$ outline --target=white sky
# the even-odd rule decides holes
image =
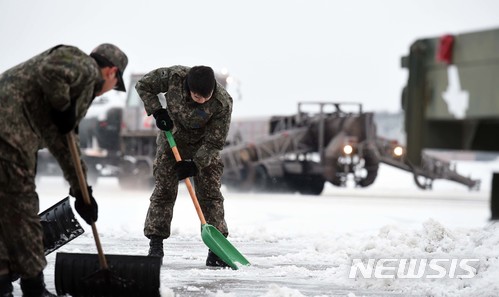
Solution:
[[[499,27],[499,0],[388,0],[384,1],[284,0],[265,1],[197,0],[170,1],[164,0],[131,1],[127,0],[86,1],[48,0],[0,0],[0,72],[7,69],[54,45],[62,43],[74,45],[88,52],[102,42],[115,43],[127,53],[130,61],[126,74],[149,71],[155,68],[177,64],[191,66],[203,64],[212,66],[216,71],[226,67],[239,82],[239,88],[234,85],[229,89],[235,100],[233,117],[295,113],[298,101],[333,101],[362,102],[366,111],[398,111],[400,107],[400,94],[408,74],[400,66],[400,58],[408,53],[409,46],[418,38],[438,36],[449,33],[454,34]]]

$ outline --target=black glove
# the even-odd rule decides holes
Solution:
[[[87,224],[91,225],[92,222],[96,222],[98,217],[98,206],[96,201],[92,195],[92,186],[87,187],[91,202],[91,205],[86,204],[83,198],[81,191],[74,191],[71,187],[70,191],[70,195],[76,198],[75,203],[75,208],[79,215],[85,220]]]
[[[173,123],[166,109],[162,108],[153,113],[153,115],[156,120],[156,126],[160,129],[166,131],[170,131],[173,127]]]
[[[178,161],[174,166],[175,171],[176,169],[177,175],[179,180],[182,180],[188,177],[194,176],[198,174],[198,169],[194,162],[191,160],[180,160],[182,161]]]
[[[63,111],[59,111],[54,109],[51,110],[51,117],[52,121],[57,127],[60,133],[64,135],[68,133],[74,129],[75,128],[76,120],[76,115],[75,104],[71,104],[68,108]]]

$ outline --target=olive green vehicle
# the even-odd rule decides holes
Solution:
[[[409,78],[402,96],[402,104],[405,114],[405,127],[407,138],[407,161],[417,166],[423,162],[422,153],[424,149],[433,148],[449,150],[457,150],[491,152],[499,153],[499,141],[497,137],[499,129],[499,27],[493,29],[427,38],[417,40],[411,45],[409,55],[402,58],[402,66],[409,70]],[[492,219],[499,219],[499,174],[494,172],[492,180],[491,207]]]
[[[422,164],[422,149],[429,148],[482,151],[499,151],[499,141],[496,136],[499,129],[499,28],[489,30],[430,38],[420,39],[411,44],[409,55],[402,58],[402,66],[409,71],[408,81],[402,96],[402,106],[405,112],[405,127],[407,138],[407,158],[414,165]]]

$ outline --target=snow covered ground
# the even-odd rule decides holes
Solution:
[[[433,191],[423,191],[417,188],[410,174],[388,166],[381,166],[377,181],[370,188],[360,189],[327,187],[321,196],[252,194],[224,192],[226,200],[226,217],[230,231],[229,241],[253,264],[238,270],[222,269],[209,269],[204,266],[207,249],[200,238],[200,223],[184,185],[180,185],[180,191],[174,214],[172,236],[165,243],[165,255],[161,272],[161,293],[163,297],[178,296],[263,296],[268,297],[291,296],[497,296],[499,289],[499,225],[489,222],[490,213],[489,200],[492,171],[499,171],[499,161],[487,162],[458,162],[458,171],[482,179],[481,191],[471,193],[465,186],[447,181],[435,181]],[[122,191],[114,178],[101,178],[93,190],[100,208],[97,225],[105,254],[146,255],[149,241],[142,234],[150,191]],[[462,278],[446,276],[440,279],[366,278],[358,274],[354,278],[349,277],[352,262],[354,258],[433,259],[437,258],[450,259],[474,258],[480,260],[472,265],[474,278]],[[61,178],[41,177],[38,187],[42,211],[66,196],[68,188]],[[86,233],[58,250],[68,252],[96,253],[90,226],[85,226]],[[55,292],[53,277],[56,252],[48,256],[49,264],[45,271],[48,288]],[[17,283],[14,290],[19,293]]]

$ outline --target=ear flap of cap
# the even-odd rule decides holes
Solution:
[[[125,84],[124,83],[121,71],[117,70],[116,74],[117,76],[117,80],[118,80],[116,85],[114,89],[118,91],[121,91],[126,92]]]

